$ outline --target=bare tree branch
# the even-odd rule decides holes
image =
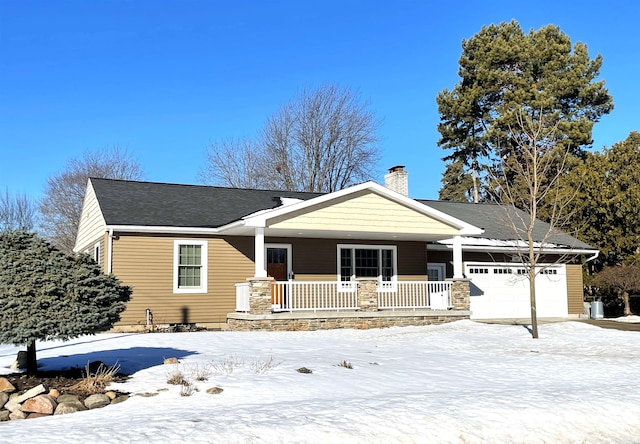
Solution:
[[[0,232],[5,231],[21,231],[30,232],[34,230],[36,223],[37,209],[35,203],[25,194],[17,194],[12,196],[6,188],[4,195],[0,195]]]
[[[143,175],[141,167],[137,161],[132,158],[126,150],[115,146],[101,150],[85,152],[80,158],[71,159],[67,164],[62,172],[48,178],[44,196],[40,202],[39,209],[41,214],[43,234],[52,244],[69,253],[73,251],[78,228],[88,177],[130,180],[141,179]]]
[[[303,91],[294,99],[284,105],[266,121],[259,138],[255,142],[247,141],[238,142],[228,141],[213,145],[207,153],[207,162],[200,176],[204,182],[230,186],[318,192],[331,192],[371,178],[380,155],[377,134],[380,123],[367,102],[362,102],[356,94],[350,90],[331,85]]]
[[[568,170],[569,148],[558,143],[558,123],[549,125],[544,110],[521,107],[514,110],[516,126],[509,126],[508,136],[511,140],[507,145],[500,169],[502,176],[493,178],[498,199],[505,209],[505,220],[515,235],[517,253],[526,270],[529,282],[532,326],[532,337],[538,338],[535,283],[536,276],[541,273],[551,264],[566,263],[570,256],[558,255],[551,260],[548,253],[549,246],[553,245],[555,238],[571,217],[569,204],[576,197],[577,189],[572,192],[561,191],[560,181]],[[542,226],[538,218],[540,209],[544,207],[548,211],[546,224]]]

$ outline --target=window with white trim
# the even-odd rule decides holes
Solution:
[[[174,293],[203,293],[207,292],[207,241],[185,240],[174,240],[174,277],[173,281],[174,285],[173,289]]]
[[[397,246],[368,245],[348,245],[338,244],[338,277],[341,282],[352,281],[358,278],[377,278],[380,282],[391,281],[395,281],[397,277]]]
[[[93,258],[96,263],[100,264],[100,242],[99,242],[94,245],[94,249]]]

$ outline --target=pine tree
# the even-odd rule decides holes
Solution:
[[[114,276],[103,274],[99,266],[87,255],[71,256],[62,252],[34,234],[17,231],[0,233],[0,312],[2,316],[0,323],[0,344],[27,345],[27,373],[34,374],[37,370],[35,342],[39,340],[68,340],[79,336],[92,334],[110,329],[119,317],[131,295],[130,287],[122,286]]]
[[[574,215],[573,224],[579,228],[579,238],[601,249],[601,264],[613,265],[640,263],[640,214],[638,207],[640,196],[640,133],[633,130],[625,140],[605,149],[601,152],[588,153],[581,165],[573,169],[565,183],[569,191],[577,189],[578,195],[574,202]]]
[[[464,166],[462,162],[458,160],[448,164],[441,180],[443,185],[439,193],[439,199],[460,202],[466,202],[473,201],[473,191],[474,189],[472,176],[464,171]]]
[[[602,81],[596,81],[602,62],[600,55],[590,60],[586,45],[579,42],[572,46],[570,39],[558,27],[551,25],[525,33],[516,21],[496,25],[485,26],[469,40],[463,40],[459,68],[460,82],[451,90],[442,90],[436,98],[441,119],[438,130],[442,136],[437,145],[452,152],[443,159],[450,162],[461,161],[472,175],[484,170],[491,170],[489,176],[502,177],[501,166],[506,155],[518,148],[514,141],[518,139],[518,116],[524,113],[535,121],[545,120],[546,126],[556,128],[557,148],[576,156],[581,156],[584,148],[592,143],[591,136],[592,126],[602,115],[610,112],[614,105]],[[476,192],[483,186],[477,182],[473,184]]]

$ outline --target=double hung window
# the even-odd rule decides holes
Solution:
[[[203,241],[187,240],[189,241],[175,240],[174,245],[174,293],[202,293],[207,292],[207,242]]]

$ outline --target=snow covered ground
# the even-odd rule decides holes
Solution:
[[[152,397],[134,396],[124,403],[69,415],[0,423],[0,442],[51,443],[120,443],[137,442],[240,443],[267,442],[308,443],[333,442],[355,443],[390,442],[480,443],[621,443],[640,442],[640,332],[609,330],[577,322],[540,324],[540,340],[533,340],[524,326],[492,325],[461,321],[440,326],[305,332],[214,332],[159,334],[106,334],[69,341],[38,343],[38,357],[43,370],[85,365],[88,361],[101,360],[111,365],[117,360],[132,379],[114,388],[132,393],[159,393]],[[198,390],[190,396],[180,396],[180,387],[167,384],[168,375],[178,370],[189,377],[208,368],[209,380],[195,383]],[[10,373],[8,367],[15,358],[18,348],[0,345],[0,373]],[[261,374],[258,367],[272,359],[276,365]],[[163,358],[179,357],[179,365],[162,365]],[[207,394],[205,389],[216,386],[225,389],[218,395]],[[301,366],[313,370],[309,375],[295,371]],[[345,360],[352,364],[352,370],[338,365]]]

